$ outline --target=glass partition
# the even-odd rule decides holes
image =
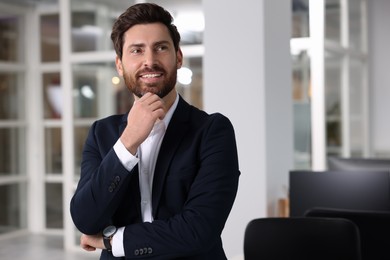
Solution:
[[[25,135],[25,131],[24,127],[0,127],[0,176],[25,175],[26,145]]]
[[[104,62],[100,63],[93,63],[77,64],[73,65],[73,87],[74,109],[74,114],[75,118],[95,118],[116,113],[116,99],[119,94],[124,88],[123,82],[118,76],[114,62]]]
[[[28,128],[26,126],[26,106],[25,70],[23,46],[24,37],[23,28],[24,19],[22,15],[9,13],[1,7],[0,14],[0,118],[0,203],[1,207],[0,212],[0,234],[7,233],[18,230],[27,228],[27,184],[26,168],[27,148],[26,132]]]
[[[102,51],[113,50],[112,43],[110,37],[113,21],[129,6],[135,3],[135,1],[109,1],[71,0],[71,29],[72,51],[75,52],[79,52]]]
[[[61,128],[46,128],[45,131],[45,166],[46,164],[45,170],[46,174],[62,174],[62,145]]]
[[[365,50],[364,43],[363,45],[365,35],[363,34],[364,30],[364,22],[363,9],[362,11],[363,6],[361,1],[349,1],[349,19],[350,31],[349,29],[350,48],[359,51],[365,51]]]
[[[1,207],[0,214],[0,234],[7,233],[20,229],[26,228],[27,217],[26,216],[26,190],[27,186],[26,183],[14,183],[16,184],[0,185],[0,203]]]
[[[325,58],[325,96],[326,128],[326,139],[328,155],[340,155],[340,148],[342,144],[341,129],[342,125],[341,114],[341,63],[342,61],[340,56],[335,53],[328,51],[326,54],[327,58]]]
[[[63,101],[62,88],[60,79],[60,75],[59,71],[54,73],[45,73],[42,75],[43,81],[43,107],[44,107],[43,111],[45,119],[59,119],[62,117]]]
[[[1,17],[0,22],[0,61],[17,61],[19,56],[21,56],[18,49],[18,44],[21,39],[18,38],[19,34],[19,29],[20,17],[16,16],[12,16],[3,14],[0,14]]]
[[[60,53],[59,20],[59,14],[51,14],[49,15],[43,15],[40,17],[41,49],[41,62],[60,62]]]
[[[325,0],[325,40],[326,40],[339,44],[341,44],[341,15],[340,0]]]
[[[22,82],[23,82],[23,74],[15,72],[0,72],[0,120],[10,120],[23,119],[25,118],[24,113],[25,104],[24,99],[24,94]]]
[[[60,183],[48,183],[45,185],[46,195],[46,227],[54,229],[63,228],[63,209],[64,211],[63,203],[63,199],[62,184]]]
[[[364,118],[363,116],[365,112],[365,106],[367,106],[364,87],[366,74],[365,73],[366,68],[364,62],[359,59],[351,58],[351,65],[349,69],[350,81],[350,115],[351,113],[350,119],[351,129],[350,133],[351,141],[351,157],[364,157],[364,143],[361,141],[364,140],[365,130],[364,124],[365,124]]]

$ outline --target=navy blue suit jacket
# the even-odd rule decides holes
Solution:
[[[155,220],[151,223],[142,223],[138,177],[138,165],[130,172],[124,168],[113,149],[113,146],[120,136],[127,123],[127,115],[116,115],[97,121],[92,125],[84,147],[79,184],[71,202],[71,215],[76,226],[83,234],[96,234],[102,231],[107,225],[126,226],[124,234],[124,246],[126,259],[210,259],[214,260],[226,259],[221,240],[221,234],[235,198],[238,186],[239,172],[237,152],[234,130],[232,125],[226,117],[218,113],[210,115],[188,104],[181,97],[164,136],[156,164],[152,192],[152,213]],[[101,259],[118,259],[106,250],[102,250]]]

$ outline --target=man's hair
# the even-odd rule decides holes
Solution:
[[[118,17],[113,26],[111,36],[117,56],[121,59],[123,52],[124,37],[124,33],[133,26],[139,24],[160,23],[164,24],[168,29],[174,45],[176,51],[179,49],[180,35],[176,27],[173,23],[173,18],[169,12],[160,6],[152,3],[142,3],[130,6],[127,10]]]

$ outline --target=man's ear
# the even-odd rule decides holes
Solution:
[[[115,64],[116,62],[116,67],[117,71],[120,76],[123,76],[123,67],[121,59],[117,56],[116,55]]]
[[[183,63],[183,55],[181,49],[179,48],[177,52],[177,69],[180,69]]]

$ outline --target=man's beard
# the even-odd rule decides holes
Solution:
[[[133,94],[140,98],[146,93],[149,92],[153,93],[157,95],[161,98],[165,97],[175,87],[177,78],[177,70],[173,69],[171,74],[167,74],[165,70],[158,66],[154,66],[153,68],[147,68],[142,70],[138,72],[133,76],[125,70],[123,76],[124,80],[127,87]],[[146,84],[139,81],[139,75],[146,72],[155,73],[163,73],[164,75],[168,75],[168,78],[161,82],[153,84]]]

